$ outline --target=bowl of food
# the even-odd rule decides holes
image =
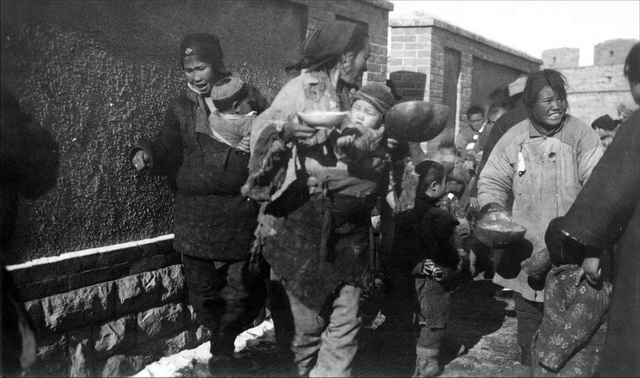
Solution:
[[[329,128],[340,125],[346,116],[347,116],[348,112],[344,111],[315,111],[311,112],[297,112],[299,118],[309,126],[314,127],[322,127]]]
[[[507,219],[501,218],[496,219],[490,216],[484,216],[477,224],[475,228],[475,232],[478,239],[484,244],[490,247],[507,245],[522,239],[526,233],[526,228]]]

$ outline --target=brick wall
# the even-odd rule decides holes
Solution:
[[[207,340],[208,330],[197,323],[187,297],[180,255],[172,250],[173,236],[169,236],[101,249],[76,252],[8,267],[16,282],[27,310],[39,331],[36,363],[27,372],[27,376],[121,376],[134,374],[152,361],[183,349],[192,348]]]
[[[367,64],[368,70],[364,82],[375,82],[386,83],[387,74],[387,49],[389,12],[393,10],[393,5],[390,1],[380,0],[353,0],[343,1],[289,0],[294,3],[305,4],[308,8],[308,35],[313,31],[326,24],[335,20],[336,18],[366,24],[370,35],[371,55]]]
[[[618,105],[623,104],[629,109],[638,109],[631,95],[628,82],[623,74],[623,64],[604,66],[591,66],[569,69],[562,69],[558,70],[567,78],[568,86],[567,92],[571,115],[572,114],[590,124],[593,120],[607,113],[614,119],[618,118],[617,109]]]
[[[595,45],[594,48],[594,66],[602,66],[619,64],[623,64],[631,48],[639,40],[631,39],[616,39],[612,40],[608,40]]]
[[[390,18],[389,23],[391,29],[389,59],[387,65],[390,79],[404,100],[421,100],[443,104],[446,71],[445,62],[445,48],[461,52],[461,64],[457,84],[457,99],[454,104],[444,103],[450,107],[450,116],[455,118],[454,127],[448,126],[442,134],[428,143],[431,150],[442,138],[453,138],[462,123],[466,123],[465,112],[473,102],[484,102],[484,96],[472,92],[472,86],[474,79],[474,60],[480,59],[497,68],[492,71],[492,86],[487,93],[499,86],[506,85],[517,78],[518,74],[538,71],[542,61],[518,51],[435,18],[427,14],[416,12],[412,17]]]
[[[554,49],[547,49],[542,52],[543,68],[559,69],[562,68],[574,68],[579,67],[579,62],[580,48],[556,48]]]

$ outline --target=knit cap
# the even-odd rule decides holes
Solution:
[[[360,88],[356,93],[354,97],[354,101],[360,99],[372,104],[377,110],[383,114],[393,106],[396,101],[391,91],[387,86],[377,83],[368,83]]]
[[[235,101],[240,101],[248,96],[248,90],[243,81],[239,77],[231,76],[222,79],[215,83],[211,91],[211,98],[213,101],[215,106],[220,110],[225,110],[231,107]]]
[[[180,66],[184,69],[184,59],[189,56],[197,56],[200,61],[212,64],[213,67],[217,72],[224,73],[225,71],[223,63],[223,54],[218,36],[206,33],[195,33],[186,35],[181,42],[180,47]]]

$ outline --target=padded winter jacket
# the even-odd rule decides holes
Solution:
[[[603,149],[597,134],[588,124],[570,115],[566,115],[563,126],[552,136],[544,136],[534,126],[529,118],[512,127],[497,143],[481,174],[478,185],[479,191],[478,200],[481,208],[493,202],[506,207],[510,191],[514,196],[512,220],[528,229],[524,237],[533,245],[532,254],[540,253],[545,247],[544,235],[549,222],[553,219],[566,213],[590,176],[593,169],[603,154]],[[534,290],[527,284],[527,275],[521,272],[517,278],[509,279],[496,274],[493,281],[500,285],[520,292],[524,298],[533,301],[543,302],[542,292]]]
[[[240,188],[244,183],[248,175],[249,155],[214,139],[207,117],[208,108],[201,97],[188,89],[171,103],[166,113],[164,123],[154,141],[143,141],[131,151],[131,157],[140,149],[144,149],[150,156],[149,169],[148,173],[152,175],[167,175],[172,187],[176,190],[174,210],[174,247],[176,251],[195,257],[219,260],[239,260],[248,258],[257,221],[257,204],[240,194]]]

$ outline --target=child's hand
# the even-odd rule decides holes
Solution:
[[[443,273],[443,268],[440,266],[436,264],[430,259],[426,259],[423,263],[422,269],[422,273],[426,275],[430,276],[437,280],[438,280],[442,279]]]
[[[343,136],[337,139],[336,144],[339,148],[344,148],[353,145],[353,144],[355,140],[355,135],[346,135],[348,136]]]

